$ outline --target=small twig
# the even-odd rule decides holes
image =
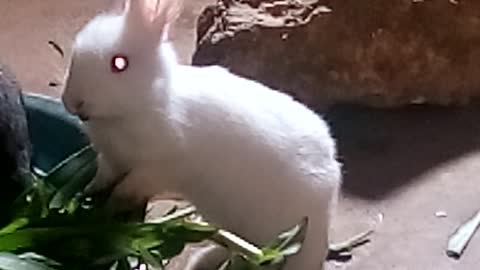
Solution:
[[[263,254],[262,250],[252,244],[229,232],[220,229],[217,233],[212,236],[212,240],[217,243],[226,247],[232,251],[237,253],[242,254],[248,257],[252,257],[257,258],[262,256]]]
[[[195,213],[196,212],[196,208],[194,206],[190,206],[182,209],[177,210],[173,213],[169,215],[165,216],[146,222],[147,223],[162,223],[167,222],[173,220],[182,218],[187,217]]]
[[[243,254],[247,256],[252,257],[263,256],[263,251],[252,244],[231,233],[221,229],[219,229],[212,237],[211,239],[218,244],[225,246],[230,249],[236,252]],[[172,214],[165,216],[159,218],[154,220],[148,221],[148,223],[161,223],[181,218],[184,218],[196,213],[196,208],[193,206],[189,206],[182,209],[177,210]],[[195,222],[197,223],[209,225],[207,223],[201,222]]]
[[[353,236],[351,238],[339,243],[336,243],[330,244],[328,258],[331,259],[342,258],[347,257],[351,257],[350,253],[352,249],[367,242],[369,242],[368,236],[369,236],[374,232],[373,228]]]
[[[62,48],[55,42],[51,40],[49,40],[48,43],[50,45],[59,53],[62,58],[64,57],[64,52]]]
[[[226,261],[222,263],[222,265],[217,269],[219,270],[223,270],[228,269],[227,267],[229,266],[230,260],[226,260]]]
[[[458,259],[462,254],[464,250],[477,230],[480,226],[480,210],[467,221],[460,226],[449,239],[446,254],[447,252],[447,256]]]

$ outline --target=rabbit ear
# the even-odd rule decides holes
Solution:
[[[166,35],[165,31],[168,31],[168,26],[176,20],[182,9],[182,0],[127,0],[127,13],[129,18],[135,22],[139,23],[151,33],[157,33],[161,37]]]

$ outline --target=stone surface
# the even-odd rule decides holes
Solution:
[[[220,0],[217,4],[206,8],[199,19],[197,47],[192,60],[193,65],[217,64],[227,67],[235,73],[252,78],[292,95],[306,104],[317,107],[339,102],[364,104],[379,107],[391,107],[414,103],[425,103],[445,105],[463,105],[469,103],[477,103],[480,95],[480,66],[480,17],[480,2],[473,1],[433,0],[428,1],[396,0],[375,0],[371,1],[341,0],[336,1],[318,0]]]

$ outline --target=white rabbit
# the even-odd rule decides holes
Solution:
[[[195,205],[204,218],[256,244],[261,245],[273,240],[278,233],[299,223],[303,217],[308,216],[308,229],[301,253],[289,258],[285,270],[321,270],[328,250],[328,235],[331,211],[341,184],[341,165],[336,158],[336,146],[326,123],[316,114],[287,95],[256,82],[239,77],[220,67],[196,67],[180,65],[166,36],[168,26],[175,21],[179,13],[179,0],[127,0],[121,13],[108,12],[97,16],[79,31],[74,42],[72,60],[62,99],[68,111],[82,118],[92,142],[99,154],[99,166],[93,189],[110,186],[118,178],[122,179],[112,194],[130,203],[166,192],[178,194]]]

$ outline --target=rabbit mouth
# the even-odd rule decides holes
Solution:
[[[84,122],[87,122],[90,118],[87,114],[81,113],[79,113],[78,116],[79,119]]]

